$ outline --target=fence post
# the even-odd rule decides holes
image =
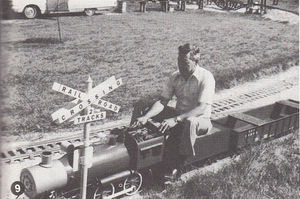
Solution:
[[[273,0],[273,5],[278,5],[278,0]]]
[[[247,3],[246,9],[246,13],[252,13],[253,1],[254,0],[248,0]]]
[[[203,1],[205,0],[198,0],[198,9],[203,9]]]
[[[140,12],[146,12],[146,6],[147,2],[148,1],[144,0],[139,2],[140,6]]]

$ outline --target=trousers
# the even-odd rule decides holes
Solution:
[[[164,159],[169,163],[167,164],[174,165],[179,164],[179,160],[185,159],[190,156],[195,156],[195,152],[194,147],[195,142],[198,137],[206,134],[210,131],[212,127],[212,122],[211,124],[210,118],[198,117],[189,117],[180,122],[172,128],[166,133],[170,135],[166,138],[165,146]],[[173,108],[166,106],[163,111],[156,116],[152,118],[154,121],[161,122],[165,119],[175,117],[180,114]],[[133,111],[131,123],[133,123],[137,117],[143,116],[151,108],[148,106],[146,107],[134,107],[134,111]]]

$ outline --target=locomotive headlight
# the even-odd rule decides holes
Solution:
[[[20,180],[24,185],[25,187],[25,194],[30,198],[34,198],[39,195],[45,192],[54,190],[55,189],[60,188],[66,185],[67,183],[68,178],[67,173],[64,166],[61,161],[57,160],[56,160],[52,162],[52,166],[50,167],[45,167],[38,165],[33,166],[28,168],[24,168],[21,173]]]

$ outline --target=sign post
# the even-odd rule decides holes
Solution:
[[[87,81],[87,93],[82,92],[64,85],[54,82],[52,89],[58,92],[62,93],[66,95],[75,98],[72,102],[77,104],[71,109],[61,108],[53,113],[51,116],[54,121],[56,120],[60,123],[64,122],[68,120],[74,121],[74,124],[79,124],[84,123],[84,127],[83,134],[84,132],[83,148],[82,152],[77,151],[80,155],[76,155],[77,158],[79,156],[79,163],[81,171],[80,198],[81,199],[86,199],[87,191],[88,170],[92,165],[93,148],[90,145],[90,122],[101,120],[106,118],[106,112],[102,111],[97,113],[94,110],[91,106],[95,106],[109,110],[118,113],[120,106],[114,104],[109,102],[102,99],[101,98],[117,88],[122,85],[122,79],[117,79],[113,76],[93,88],[92,87],[93,82],[90,76]],[[78,114],[83,111],[85,115],[75,116]]]
[[[80,194],[80,198],[82,199],[86,199],[87,186],[88,168],[87,156],[89,145],[90,147],[90,138],[89,134],[90,128],[90,122],[86,122],[88,123],[84,123],[84,146],[83,155],[80,160],[81,166],[81,181]],[[87,83],[88,83],[87,92],[88,93],[90,93],[92,89],[92,80],[90,76],[89,77]],[[89,111],[89,107],[85,108],[85,113],[86,115]]]

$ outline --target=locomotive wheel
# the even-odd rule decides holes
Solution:
[[[140,173],[136,172],[132,174],[127,178],[126,179],[123,186],[124,190],[129,188],[134,187],[132,191],[125,194],[128,195],[133,195],[137,193],[140,188],[142,184],[142,175]]]
[[[102,199],[104,195],[105,196],[109,196],[114,194],[115,190],[115,188],[113,184],[111,182],[111,184],[106,186],[102,188],[103,187],[98,186],[93,195],[93,199]]]
[[[55,191],[50,191],[52,192],[47,192],[43,193],[40,197],[37,198],[39,199],[57,199],[58,197],[58,193]]]
[[[57,192],[54,191],[49,194],[49,199],[57,199],[58,197],[58,196]]]

